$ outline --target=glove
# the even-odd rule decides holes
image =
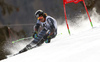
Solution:
[[[47,40],[46,38],[45,43],[50,43],[51,37],[52,36],[47,36]]]
[[[36,30],[33,34],[33,38],[37,38],[37,36],[38,32]]]
[[[46,43],[50,43],[51,37],[49,34],[50,34],[50,30],[47,30],[46,34],[43,38],[45,42]]]

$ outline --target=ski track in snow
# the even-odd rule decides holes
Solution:
[[[58,36],[54,39],[52,41],[50,44],[44,44],[41,46],[28,51],[18,55],[2,60],[1,62],[100,62],[100,27],[95,27],[97,28],[93,28],[83,32],[73,35],[68,36],[64,35],[67,33],[63,33],[63,34]]]

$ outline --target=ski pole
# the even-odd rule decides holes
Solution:
[[[31,38],[33,38],[32,35],[31,37],[23,38],[19,39],[15,41],[12,41],[12,43],[14,43],[20,41]]]
[[[12,41],[12,43],[14,43],[20,41],[31,38],[33,38],[32,35],[31,37],[23,38],[19,39],[15,41]],[[58,36],[62,34],[62,33],[59,34],[55,36]],[[36,37],[37,37],[37,36],[36,35]]]

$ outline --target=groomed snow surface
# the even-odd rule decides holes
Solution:
[[[66,29],[67,27],[65,26],[66,24],[59,26],[58,31],[59,31],[57,37],[52,40],[50,44],[45,44],[45,43],[41,46],[28,51],[18,55],[2,60],[1,62],[100,62],[100,27],[99,25],[93,28],[91,28],[89,21],[86,20],[86,22],[83,22],[85,23],[81,22],[82,23],[84,23],[77,26],[72,28],[73,27],[70,27],[71,33],[71,35],[69,35],[67,29]],[[93,21],[97,20],[94,18],[96,16],[92,16],[94,17],[91,17]],[[75,28],[79,26],[81,25],[81,27],[79,28]],[[93,23],[95,25],[97,25],[94,21]]]
[[[100,62],[100,27],[95,27],[97,28],[91,28],[87,30],[76,34],[70,35],[69,36],[67,32],[66,34],[67,30],[66,29],[61,32],[65,31],[66,31],[66,32],[63,33],[59,35],[54,39],[52,41],[50,44],[44,44],[40,47],[35,48],[24,53],[11,57],[1,61],[2,62]]]

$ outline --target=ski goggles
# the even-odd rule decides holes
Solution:
[[[43,16],[39,16],[41,17],[38,17],[38,21],[39,20],[43,19]]]

